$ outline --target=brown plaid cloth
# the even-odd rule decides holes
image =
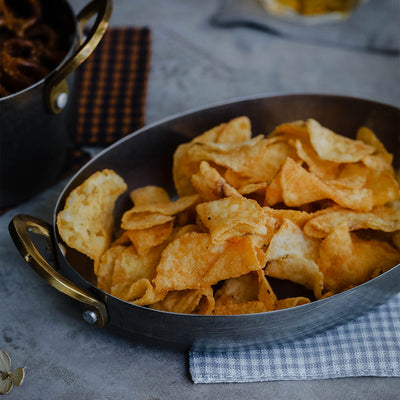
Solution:
[[[75,143],[79,146],[106,146],[139,128],[143,126],[145,115],[145,104],[150,57],[151,37],[149,28],[110,28],[105,35],[97,48],[79,69],[78,82],[78,117]]]
[[[78,105],[77,127],[73,139],[74,147],[63,178],[74,172],[91,158],[81,147],[85,146],[107,146],[144,125],[145,119],[145,108],[151,51],[151,31],[147,28],[131,28],[109,28],[102,40],[91,56],[78,69],[77,85]]]

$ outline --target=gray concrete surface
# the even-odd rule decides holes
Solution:
[[[400,379],[363,377],[325,380],[272,382],[244,384],[218,384],[194,385],[190,379],[186,354],[170,350],[151,347],[129,341],[104,330],[90,327],[81,319],[78,304],[46,284],[30,269],[17,252],[8,234],[7,226],[14,214],[25,213],[50,221],[56,200],[65,183],[61,182],[31,200],[0,216],[0,348],[8,351],[12,359],[12,367],[26,366],[26,379],[22,386],[14,389],[5,399],[97,399],[233,399],[361,399],[396,399],[400,390]],[[313,92],[349,95],[381,101],[396,105],[400,103],[399,80],[399,58],[290,41],[248,28],[223,29],[212,27],[208,22],[219,6],[220,1],[204,0],[115,0],[112,25],[150,26],[153,33],[153,53],[147,107],[147,121],[151,122],[180,111],[244,95],[275,92]],[[86,1],[70,0],[78,11]]]

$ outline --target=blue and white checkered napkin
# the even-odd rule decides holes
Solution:
[[[299,380],[365,376],[400,377],[400,293],[384,304],[370,312],[348,323],[329,330],[321,334],[291,343],[279,345],[272,345],[257,349],[220,352],[189,352],[191,377],[195,383],[240,382],[250,382],[280,380]]]

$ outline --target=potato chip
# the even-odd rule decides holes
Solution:
[[[151,305],[150,308],[158,310],[179,313],[183,313],[187,314],[196,313],[201,310],[201,314],[208,315],[212,313],[215,303],[213,295],[213,291],[211,287],[207,288],[177,291],[172,291],[161,301]]]
[[[357,140],[361,141],[371,146],[375,149],[374,154],[375,154],[385,160],[387,164],[391,164],[393,160],[393,155],[387,152],[383,144],[376,136],[373,131],[366,127],[361,127],[357,132],[356,136]]]
[[[259,262],[257,251],[251,239],[246,237],[234,243],[226,242],[219,244],[213,244],[210,235],[206,233],[187,233],[170,243],[165,249],[162,254],[161,259],[157,267],[157,271],[154,281],[157,290],[169,290],[199,289],[216,283],[221,280],[242,275],[253,270],[261,269]]]
[[[269,276],[280,279],[286,279],[304,286],[309,289],[314,291],[316,298],[320,298],[323,287],[323,277],[317,264],[319,256],[319,240],[307,237],[300,228],[289,220],[284,221],[278,232],[272,238],[266,254],[267,264],[264,272]]]
[[[229,197],[227,198],[200,204],[195,208],[202,222],[209,230],[213,241],[224,241],[236,236],[242,236],[246,234],[253,233],[263,235],[267,235],[266,217],[262,209],[256,201],[244,198]]]
[[[356,209],[364,211],[369,211],[373,206],[373,195],[372,190],[366,188],[356,189],[350,189],[343,186],[332,181],[325,183],[314,175],[308,172],[291,158],[287,158],[276,178],[271,183],[266,190],[265,204],[269,206],[273,206],[282,200],[288,207],[298,207],[313,202],[324,199],[330,199],[345,208]]]
[[[174,220],[174,216],[170,215],[166,215],[158,213],[149,212],[131,213],[128,210],[123,216],[121,223],[121,226],[123,229],[130,230],[149,229],[155,226],[162,225]]]
[[[231,297],[235,303],[245,303],[251,301],[261,301],[265,307],[265,311],[270,311],[274,309],[276,300],[276,296],[264,275],[262,270],[254,271],[238,277],[225,280],[220,289],[219,288],[215,294],[216,301],[221,297]]]
[[[277,230],[280,224],[282,224],[285,219],[287,219],[294,223],[302,229],[307,222],[312,218],[313,218],[314,214],[303,211],[290,209],[274,209],[266,206],[262,208],[264,212],[268,217],[275,219],[275,229]]]
[[[375,240],[364,240],[349,232],[347,223],[342,222],[321,242],[320,251],[320,269],[324,277],[324,287],[326,291],[341,291],[353,286],[358,285],[370,279],[374,271],[378,266],[385,270],[394,266],[400,262],[400,253],[386,242]]]
[[[366,186],[368,173],[368,169],[361,163],[355,163],[351,164],[342,164],[340,171],[335,180],[336,185],[344,188],[351,189],[361,189]]]
[[[157,225],[162,225],[174,220],[173,216],[194,206],[199,200],[199,194],[183,197],[175,201],[143,204],[135,206],[123,214],[121,222],[122,229],[131,230],[146,229],[151,228]]]
[[[287,143],[283,142],[271,143],[268,139],[264,139],[261,135],[239,144],[225,144],[224,147],[213,144],[198,144],[194,146],[189,150],[188,155],[189,159],[193,162],[207,161],[234,171],[244,176],[251,177],[251,183],[265,182],[273,179],[284,161],[289,156],[295,157],[296,153]]]
[[[145,255],[139,256],[133,245],[124,249],[120,255],[116,259],[112,277],[111,294],[124,300],[128,301],[130,288],[137,280],[144,278],[150,280],[155,276],[156,268],[160,258],[161,252],[164,246],[159,246],[155,248],[150,252]],[[158,290],[160,293],[162,290]]]
[[[208,270],[204,276],[204,281],[212,285],[222,280],[242,275],[252,271],[261,270],[265,262],[265,256],[261,250],[256,245],[256,241],[251,234],[238,240],[225,242],[225,249],[217,258],[213,264]],[[208,250],[212,253],[220,251],[220,245],[215,244]]]
[[[116,260],[126,248],[125,246],[117,245],[109,248],[102,256],[99,262],[96,267],[94,272],[97,276],[97,287],[102,290],[106,292],[111,292],[112,278]]]
[[[115,201],[126,189],[127,187],[123,179],[112,170],[105,169],[105,170],[97,172],[92,175],[79,186],[70,193],[65,203],[64,209],[57,214],[57,226],[60,235],[67,245],[90,257],[96,263],[111,244],[114,227],[114,219],[113,214]]]
[[[248,314],[259,313],[263,312],[268,311],[262,301],[251,301],[243,303],[235,303],[231,297],[223,296],[216,300],[213,315],[231,315]]]
[[[299,120],[292,122],[288,123],[284,123],[275,128],[275,130],[268,136],[274,138],[278,137],[281,140],[299,139],[303,142],[309,141],[309,134],[308,129],[304,121]]]
[[[134,282],[130,287],[126,296],[125,300],[133,303],[137,305],[144,306],[152,304],[163,300],[167,295],[168,291],[157,292],[151,283],[149,279],[145,278],[141,278]]]
[[[202,198],[208,201],[220,199],[226,197],[243,197],[233,187],[226,182],[224,178],[220,175],[216,169],[211,167],[206,161],[202,161],[200,165],[200,169],[197,174],[193,174],[191,178],[191,182],[196,191],[200,194]]]
[[[191,179],[192,174],[196,173],[198,164],[194,164],[196,165],[188,171],[183,166],[188,164],[187,155],[188,150],[192,147],[192,143],[185,143],[178,146],[174,153],[173,160],[173,179],[176,190],[179,196],[193,195],[196,192],[191,183]]]
[[[298,157],[306,163],[308,167],[309,172],[313,173],[316,176],[321,179],[330,180],[335,178],[339,171],[340,164],[335,162],[320,159],[318,155],[311,145],[306,144],[297,139],[295,142],[295,146]]]
[[[204,143],[208,142],[221,143],[239,143],[250,139],[251,135],[251,129],[250,120],[246,117],[239,117],[213,128],[196,137],[189,143],[180,144],[174,153],[173,168],[173,178],[176,190],[179,196],[184,196],[194,194],[195,192],[190,180],[190,176],[198,172],[199,162],[193,162],[188,159],[188,151],[192,148],[195,143]]]
[[[212,141],[219,143],[238,143],[243,142],[251,138],[251,124],[249,118],[244,116],[243,116],[233,119],[224,125],[222,130],[218,133],[217,138]]]
[[[337,134],[327,128],[323,127],[316,121],[312,119],[306,120],[306,125],[309,132],[310,140],[320,159],[341,163],[357,162],[363,159],[365,156],[373,153],[375,148],[359,140],[354,140]]]
[[[119,236],[112,242],[111,246],[128,246],[132,243],[128,235],[128,231],[122,230],[119,232]]]
[[[226,123],[223,123],[207,131],[193,139],[193,142],[204,142],[227,143],[238,143],[243,142],[251,138],[251,123],[248,117],[242,116],[233,119]]]
[[[303,286],[308,289],[313,291],[316,299],[320,299],[322,292],[324,283],[323,279],[323,275],[320,271],[316,262],[296,255],[292,255],[285,258],[276,259],[268,262],[265,271],[266,275],[275,278],[285,280],[285,279]]]
[[[361,229],[372,229],[387,232],[393,232],[400,229],[400,210],[396,210],[390,207],[381,206],[373,209],[372,212],[364,213],[336,207],[332,207],[325,210],[325,213],[316,216],[308,221],[304,227],[304,232],[309,236],[319,238],[323,238],[333,231],[338,224],[345,223],[350,231]]]
[[[168,193],[162,187],[149,185],[135,189],[130,192],[130,197],[135,206],[145,206],[148,204],[166,203],[171,202]]]
[[[371,200],[372,206],[384,205],[388,202],[393,201],[400,198],[400,192],[399,185],[394,175],[392,168],[378,166],[375,163],[370,167],[362,163],[357,163],[353,164],[347,165],[342,170],[337,180],[332,182],[336,187],[354,188],[359,188],[363,186],[371,192]],[[386,162],[382,161],[386,166],[387,166]],[[371,158],[375,156],[367,156]]]
[[[125,212],[122,218],[122,221],[128,221],[133,214],[147,213],[151,213],[165,215],[169,216],[174,215],[187,209],[195,205],[199,200],[199,195],[195,194],[196,195],[186,196],[182,197],[175,201],[141,204],[130,209],[129,211]]]
[[[136,250],[139,255],[144,255],[151,249],[163,243],[169,238],[172,233],[173,229],[173,222],[171,221],[161,225],[156,225],[152,227],[147,229],[131,230],[126,231],[127,236],[131,242],[135,247]]]
[[[309,298],[303,297],[292,297],[294,298],[289,298],[278,300],[276,306],[276,310],[279,310],[294,307],[301,305],[303,305],[311,302]]]
[[[273,237],[269,245],[267,252],[267,260],[270,261],[288,257],[289,256],[296,256],[316,261],[318,259],[318,255],[320,240],[306,236],[298,226],[289,220],[285,219],[278,231]]]

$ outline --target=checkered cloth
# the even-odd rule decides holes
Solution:
[[[151,51],[151,30],[145,28],[109,28],[102,40],[91,56],[86,60],[78,70],[77,86],[78,106],[77,128],[73,139],[75,147],[72,152],[71,159],[66,170],[66,175],[69,175],[90,159],[90,155],[81,147],[86,146],[106,146],[116,141],[144,125],[145,121],[145,108]]]
[[[344,325],[336,327],[321,334],[288,344],[268,346],[253,350],[245,350],[222,352],[190,352],[189,356],[191,377],[195,383],[240,382],[250,382],[280,380],[303,380],[363,376],[400,377],[400,294],[391,298],[388,302],[372,311]]]
[[[75,140],[77,144],[89,146],[106,146],[137,129],[143,126],[148,73],[150,56],[150,30],[146,28],[111,28],[106,33],[104,37],[92,55],[82,66],[79,71],[78,86],[79,84],[78,97],[79,111],[77,130]]]

